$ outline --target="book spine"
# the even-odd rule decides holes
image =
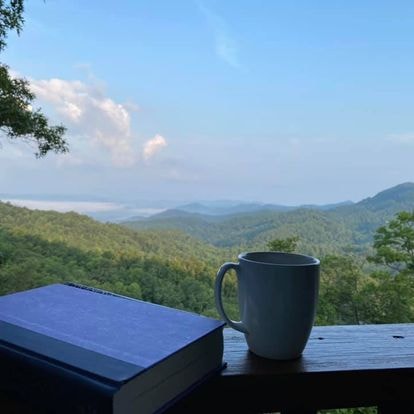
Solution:
[[[103,383],[97,380],[54,364],[50,362],[0,343],[0,390],[20,402],[29,404],[41,413],[88,414],[113,414],[113,395],[118,389],[111,385]]]
[[[65,285],[72,287],[97,293],[110,296],[115,296],[115,297],[131,299],[125,296],[120,295],[112,292],[107,291],[97,288],[88,286],[73,282],[66,282]]]

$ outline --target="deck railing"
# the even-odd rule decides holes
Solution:
[[[209,380],[178,402],[169,410],[167,414],[188,413],[263,413],[280,412],[284,414],[313,414],[321,409],[377,406],[380,414],[405,414],[414,413],[414,324],[394,324],[388,325],[334,326],[315,327],[302,357],[292,361],[277,362],[257,357],[249,352],[242,334],[230,329],[225,329],[225,344],[224,359],[228,366],[219,374]],[[19,402],[13,401],[7,396],[0,394],[0,412],[6,414],[20,414],[33,412]]]
[[[178,403],[169,413],[200,412],[223,413],[262,413],[276,412],[302,414],[315,413],[321,409],[377,406],[380,414],[414,413],[414,324],[393,324],[388,325],[331,326],[315,327],[302,357],[296,360],[280,362],[257,357],[248,351],[244,338],[240,333],[230,329],[225,329],[225,345],[224,358],[227,363],[227,368]]]

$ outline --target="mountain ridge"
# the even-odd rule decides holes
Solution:
[[[330,254],[350,254],[364,258],[372,247],[372,236],[376,228],[382,225],[403,207],[412,210],[414,205],[414,183],[404,183],[351,205],[340,206],[329,210],[298,208],[291,211],[260,211],[252,213],[240,213],[223,216],[205,216],[194,213],[180,213],[179,217],[167,213],[163,216],[135,222],[136,229],[129,229],[117,224],[99,222],[81,214],[34,210],[0,202],[0,294],[27,289],[46,284],[65,281],[73,281],[145,300],[216,316],[214,302],[214,276],[218,268],[223,262],[236,259],[238,252],[249,250],[268,250],[267,243],[272,239],[299,236],[297,251],[323,258]],[[237,308],[235,282],[230,279],[230,286],[226,294],[233,298],[232,305],[235,312]]]
[[[335,244],[335,234],[341,239],[341,249],[350,246],[357,250],[371,243],[373,231],[399,211],[414,209],[414,183],[408,182],[384,190],[371,197],[366,198],[356,203],[338,205],[333,208],[325,210],[300,207],[287,211],[260,210],[253,212],[243,212],[227,215],[215,216],[184,212],[180,210],[167,211],[138,222],[125,222],[121,224],[134,229],[178,229],[218,247],[233,247],[242,245],[247,248],[265,248],[266,242],[272,239],[297,235],[309,245],[324,245],[329,252],[329,244]]]
[[[341,202],[318,205],[316,204],[308,204],[293,206],[265,203],[258,203],[254,202],[248,203],[241,203],[230,206],[217,206],[205,204],[201,202],[196,202],[178,206],[173,209],[166,210],[166,211],[173,210],[177,212],[179,211],[204,215],[218,216],[223,215],[229,215],[241,213],[253,213],[259,211],[292,211],[292,210],[304,208],[320,210],[329,210],[341,206],[355,204],[351,201],[347,200]],[[159,213],[158,215],[163,213]]]

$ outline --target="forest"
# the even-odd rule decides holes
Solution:
[[[218,317],[214,302],[213,288],[216,271],[224,261],[237,261],[237,254],[248,249],[296,252],[316,255],[321,261],[321,280],[316,325],[414,322],[414,210],[405,207],[414,205],[411,189],[414,185],[404,185],[398,189],[362,202],[363,205],[345,206],[327,212],[308,209],[302,209],[286,212],[259,212],[215,218],[191,217],[193,226],[188,227],[190,221],[170,215],[165,226],[161,226],[158,218],[148,220],[144,229],[127,222],[123,225],[98,222],[81,214],[31,210],[0,202],[0,295],[58,282],[75,282],[160,304],[191,311],[209,316]],[[230,275],[223,286],[227,311],[233,319],[238,319],[237,286],[235,275]],[[329,413],[375,413],[373,408],[329,411]],[[151,220],[156,222],[153,227],[149,226]]]
[[[0,202],[0,295],[51,283],[67,281],[77,282],[152,302],[217,317],[213,297],[213,287],[216,271],[223,262],[237,260],[237,254],[248,249],[290,251],[315,255],[321,260],[321,281],[317,320],[318,325],[405,322],[414,321],[413,284],[414,258],[414,212],[398,210],[412,201],[412,184],[394,188],[362,202],[362,206],[344,206],[328,212],[301,209],[276,214],[270,222],[266,212],[261,212],[216,219],[222,226],[221,232],[207,222],[205,231],[225,236],[229,227],[233,230],[231,237],[240,241],[223,247],[220,242],[212,243],[178,229],[160,228],[134,229],[116,224],[98,222],[84,215],[31,210]],[[224,289],[228,311],[234,319],[238,315],[236,279],[234,275],[228,277]],[[257,232],[251,238],[253,227]]]
[[[212,286],[218,266],[225,261],[236,260],[238,252],[247,250],[284,249],[317,256],[321,261],[321,284],[317,324],[403,322],[413,320],[414,231],[413,227],[414,183],[403,183],[357,203],[337,205],[327,209],[302,208],[285,211],[267,210],[239,213],[216,217],[179,211],[175,214],[170,212],[145,220],[132,221],[123,225],[99,223],[87,217],[74,213],[61,214],[50,211],[33,211],[0,202],[0,295],[55,282],[68,281],[83,283],[138,298],[217,317],[213,301]],[[36,155],[40,158],[51,152],[66,153],[69,149],[65,136],[66,128],[62,125],[51,125],[42,110],[33,105],[35,97],[28,80],[20,77],[5,64],[0,63],[0,124],[4,137],[32,144]],[[0,54],[7,48],[9,34],[21,34],[25,21],[24,16],[25,2],[21,0],[0,2]],[[237,285],[233,274],[224,287],[230,314],[237,318],[236,294]]]

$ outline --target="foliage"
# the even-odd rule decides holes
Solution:
[[[299,239],[297,236],[291,236],[293,237],[288,237],[283,239],[277,238],[279,239],[274,239],[268,242],[267,246],[270,251],[283,252],[290,253],[294,252],[297,248],[297,246]]]
[[[414,273],[414,212],[402,211],[397,214],[395,218],[377,230],[374,236],[374,248],[377,252],[369,259],[375,263],[382,264],[387,266],[395,272],[405,272]]]
[[[321,259],[321,279],[317,319],[317,325],[347,324],[414,322],[414,280],[408,273],[401,273],[397,275],[393,275],[385,271],[366,272],[362,261],[354,257],[344,256],[328,256]]]
[[[377,411],[378,412],[376,407],[360,407],[362,408],[345,409],[325,410],[320,411],[321,414],[377,414]]]
[[[360,306],[360,311],[362,322],[367,323],[401,323],[414,321],[414,279],[409,275],[403,273],[393,276],[388,272],[382,271],[378,271],[371,274],[369,280],[360,292],[360,297],[364,299]]]
[[[34,211],[0,202],[0,294],[11,292],[58,281],[73,281],[91,285],[149,301],[217,316],[213,300],[213,283],[217,269],[223,262],[234,259],[236,251],[217,248],[174,230],[144,230],[136,231],[114,224],[102,224],[80,214]],[[321,280],[317,320],[319,325],[397,322],[413,321],[414,279],[404,272],[396,276],[386,272],[371,271],[361,257],[341,254],[321,256]],[[224,285],[225,301],[229,315],[234,319],[238,318],[237,284],[235,276],[228,276]],[[278,239],[279,244],[297,238],[290,235],[290,239]]]
[[[36,157],[42,157],[50,151],[58,153],[63,153],[68,151],[67,143],[64,138],[65,129],[62,125],[56,126],[50,126],[47,118],[41,111],[41,109],[33,110],[32,106],[35,96],[30,90],[30,86],[27,80],[11,76],[8,66],[4,64],[0,64],[0,129],[4,135],[11,139],[21,139],[30,143],[34,143],[37,147]],[[24,7],[23,0],[11,0],[7,2],[0,0],[0,52],[6,47],[6,40],[8,32],[14,30],[19,34],[22,28],[24,20],[23,15]]]
[[[217,316],[213,300],[213,287],[215,272],[228,254],[179,232],[165,231],[151,231],[135,232],[117,225],[100,223],[80,214],[36,211],[0,203],[0,294],[23,290],[54,282],[72,281],[105,289],[136,298],[209,315]],[[233,294],[231,288],[228,294]]]
[[[9,2],[5,2],[5,0],[1,0],[0,3],[0,51],[4,50],[6,46],[6,41],[7,35],[9,30],[15,30],[19,34],[22,28],[24,21],[23,17],[24,5],[24,0],[10,0]]]
[[[348,246],[354,244],[353,235],[342,221],[332,217],[326,212],[307,209],[299,209],[290,212],[262,211],[251,213],[215,217],[190,214],[155,217],[147,220],[123,223],[127,227],[137,229],[174,229],[181,230],[199,239],[219,247],[232,248],[238,251],[247,250],[265,250],[270,241],[276,239],[283,239],[294,235],[301,239],[296,248],[302,252],[319,256],[328,253],[339,253]]]
[[[321,325],[344,324],[359,324],[361,321],[360,307],[364,300],[361,291],[362,287],[366,282],[367,276],[363,273],[361,265],[351,257],[339,256],[327,256],[321,260],[321,274],[320,291],[317,318],[317,323]]]
[[[405,183],[382,192],[373,197],[351,205],[341,206],[327,210],[317,210],[309,208],[300,208],[288,211],[273,211],[265,210],[248,213],[240,213],[222,216],[212,216],[197,214],[192,214],[181,211],[169,211],[145,220],[126,222],[125,226],[136,229],[172,229],[181,230],[199,239],[219,247],[231,248],[237,251],[266,249],[269,242],[273,239],[290,237],[294,235],[300,238],[297,245],[297,251],[320,257],[327,255],[355,254],[362,257],[372,253],[372,242],[375,231],[398,212],[414,205],[414,183]]]
[[[124,295],[217,317],[213,297],[213,286],[216,271],[220,264],[234,257],[234,251],[221,249],[197,240],[181,232],[170,230],[146,230],[134,231],[118,225],[99,223],[87,217],[74,213],[62,213],[34,211],[0,202],[0,295],[52,283],[72,281],[116,292]],[[406,269],[398,273],[380,270],[372,271],[360,256],[333,254],[321,257],[321,282],[316,324],[346,324],[414,322],[414,278]],[[237,284],[233,275],[225,279],[224,292],[226,308],[231,318],[238,319]],[[371,414],[376,412],[373,407],[322,411],[327,414]],[[289,246],[289,238],[293,243],[298,238],[290,236],[286,239],[278,239],[279,247],[285,242]]]

